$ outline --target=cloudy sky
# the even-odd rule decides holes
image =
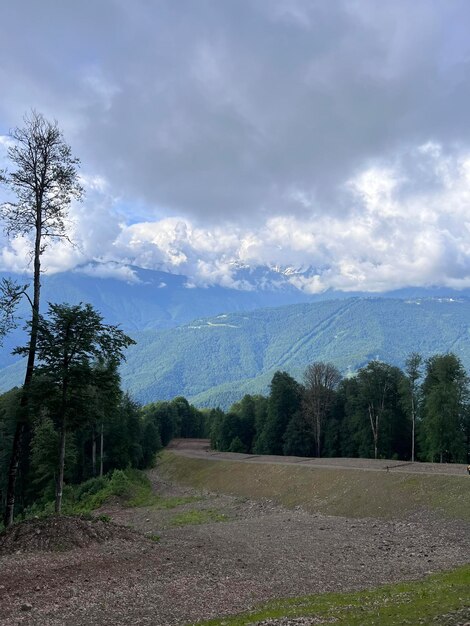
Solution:
[[[293,268],[288,279],[301,290],[314,293],[328,289],[380,291],[410,285],[445,285],[457,288],[470,287],[470,4],[465,0],[192,0],[80,0],[17,0],[0,4],[0,163],[4,163],[9,129],[22,125],[23,114],[33,107],[58,123],[79,159],[87,199],[72,211],[77,249],[61,246],[47,251],[44,261],[51,273],[96,261],[117,262],[185,274],[196,284],[238,285],[234,274],[240,265]],[[0,240],[0,270],[24,268],[29,242]],[[132,277],[129,269],[116,269],[122,278]]]

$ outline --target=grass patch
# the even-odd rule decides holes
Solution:
[[[432,575],[424,580],[385,586],[374,590],[339,594],[322,594],[289,599],[272,601],[251,611],[235,616],[212,620],[197,624],[201,626],[247,626],[261,620],[300,617],[314,617],[327,623],[329,619],[336,626],[363,626],[364,624],[385,626],[455,624],[462,620],[459,616],[453,618],[451,614],[466,607],[470,608],[470,566],[466,566],[453,571]]]
[[[405,518],[409,513],[427,509],[441,516],[470,521],[470,493],[468,476],[424,475],[365,471],[354,469],[321,468],[290,465],[243,463],[232,461],[212,461],[204,459],[187,458],[164,451],[159,460],[159,470],[172,480],[197,488],[249,498],[266,498],[291,508],[298,506],[312,512],[349,517],[372,517],[390,519]]]
[[[174,515],[170,522],[171,526],[195,525],[216,522],[226,521],[228,518],[227,516],[211,509],[203,509],[199,510],[193,510],[184,512]]]

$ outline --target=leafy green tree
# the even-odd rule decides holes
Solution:
[[[176,427],[174,436],[185,438],[196,438],[202,436],[204,429],[204,421],[202,413],[188,402],[186,398],[182,397],[177,397],[169,403],[176,410]]]
[[[258,442],[260,439],[264,429],[267,420],[268,410],[268,400],[265,396],[259,395],[253,396],[254,406],[254,410],[255,432],[252,443],[251,450],[254,452],[258,450]]]
[[[26,292],[28,285],[19,285],[12,280],[7,278],[2,278],[0,281],[0,348],[3,344],[3,339],[16,325],[16,320],[15,315],[17,306],[22,297]]]
[[[0,213],[7,235],[11,237],[22,236],[31,239],[31,254],[33,262],[33,294],[28,299],[31,305],[31,316],[28,349],[23,353],[28,357],[22,395],[13,442],[10,462],[4,523],[7,527],[13,522],[15,499],[15,488],[22,447],[22,440],[28,418],[28,396],[34,369],[40,310],[40,291],[41,257],[50,241],[67,238],[66,219],[72,199],[80,200],[83,191],[78,178],[78,160],[72,156],[71,149],[65,142],[57,123],[48,122],[41,114],[34,111],[24,118],[24,127],[14,129],[11,133],[13,144],[8,150],[8,157],[14,169],[2,173],[0,178],[16,199],[0,204]],[[23,288],[17,287],[17,294],[21,292]]]
[[[246,453],[247,451],[246,446],[238,436],[236,436],[231,442],[229,447],[228,450],[229,452],[240,453]]]
[[[339,439],[339,446],[338,455],[346,457],[370,456],[370,448],[369,444],[370,440],[369,427],[363,418],[364,409],[359,400],[359,384],[356,376],[342,379],[338,387],[337,394],[337,403],[335,407],[335,417],[340,422]],[[361,445],[366,441],[365,449],[361,450]],[[334,447],[328,440],[326,444],[329,447]]]
[[[124,469],[128,467],[141,467],[143,462],[143,437],[144,421],[142,417],[140,406],[127,394],[121,395],[118,404],[110,411],[105,414],[104,421],[104,450],[100,455],[105,472],[114,469]]]
[[[315,449],[315,440],[313,434],[311,425],[307,420],[303,411],[298,411],[290,420],[284,435],[283,453],[286,455],[305,456],[311,456]]]
[[[390,365],[379,361],[371,361],[368,365],[360,369],[356,377],[356,384],[350,385],[350,396],[347,401],[350,412],[349,426],[355,440],[357,453],[361,456],[409,458],[409,423],[402,406],[400,390],[403,385],[403,374],[399,368]]]
[[[240,402],[236,403],[230,408],[230,412],[238,415],[240,420],[239,428],[240,438],[243,443],[245,453],[246,452],[251,452],[256,430],[256,409],[257,401],[256,397],[246,394]]]
[[[236,438],[241,440],[240,436],[242,428],[240,417],[235,413],[229,411],[224,417],[220,425],[219,434],[219,450],[229,451],[232,441]]]
[[[30,446],[31,452],[31,472],[30,481],[31,487],[36,494],[45,490],[50,484],[54,485],[58,466],[59,456],[59,434],[55,427],[53,420],[45,412],[34,421],[33,434]],[[69,442],[66,451],[66,458],[65,467],[68,468],[69,478],[72,479],[74,466],[77,458],[77,452],[74,442]]]
[[[344,409],[345,397],[344,390],[350,379],[343,379],[339,384],[335,393],[335,398],[325,425],[324,430],[323,455],[327,457],[337,457],[342,456],[343,444],[351,439],[348,429],[348,425],[345,419],[345,413]],[[353,454],[348,455],[353,457]]]
[[[97,475],[97,446],[99,442],[99,475],[102,476],[104,471],[105,445],[105,437],[109,429],[108,425],[110,421],[116,420],[116,424],[112,428],[113,432],[119,430],[117,425],[122,401],[122,394],[120,386],[120,378],[118,370],[118,363],[114,359],[106,362],[100,359],[93,366],[92,383],[82,392],[86,399],[84,403],[82,417],[89,426],[91,433],[91,453],[92,477]],[[129,437],[127,431],[124,435],[124,439]]]
[[[423,447],[426,458],[430,461],[466,461],[465,438],[465,426],[468,413],[468,401],[469,381],[461,362],[456,355],[451,353],[442,355],[435,355],[426,361],[426,372],[422,390],[423,394]]]
[[[160,434],[156,425],[153,421],[149,421],[144,423],[142,431],[142,442],[141,446],[142,450],[142,460],[141,467],[145,468],[153,466],[156,453],[162,448],[162,444]]]
[[[15,429],[17,408],[19,404],[20,396],[20,391],[17,387],[0,396],[0,500],[2,508],[5,506],[6,498],[8,471],[8,467],[11,454],[11,450]]]
[[[145,422],[153,421],[159,431],[162,445],[165,446],[175,437],[179,436],[180,432],[180,419],[176,407],[171,402],[163,401],[151,403],[144,406],[141,410],[142,416]]]
[[[220,408],[216,408],[211,410],[207,419],[208,423],[210,424],[210,428],[209,432],[211,448],[215,450],[222,450],[221,445],[221,429],[223,422],[225,418],[225,414]]]
[[[82,425],[83,417],[83,400],[89,387],[93,383],[94,365],[102,361],[117,362],[124,358],[123,350],[134,342],[115,326],[103,324],[102,318],[90,304],[77,306],[49,304],[48,319],[39,316],[37,327],[37,355],[40,365],[36,368],[39,375],[43,375],[48,382],[59,433],[59,460],[57,474],[56,503],[55,508],[58,514],[61,510],[67,432]],[[29,346],[22,349],[18,349],[18,353],[28,353]]]
[[[270,387],[270,393],[268,401],[268,408],[266,421],[260,437],[257,441],[256,448],[256,453],[275,454],[282,454],[283,448],[284,434],[291,419],[300,409],[302,395],[301,386],[288,373],[279,371],[274,374]]]

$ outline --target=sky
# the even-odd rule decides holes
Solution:
[[[0,167],[6,167],[10,128],[23,126],[23,116],[32,108],[57,121],[74,154],[80,158],[85,200],[71,208],[71,233],[78,246],[52,245],[43,255],[48,273],[86,267],[88,271],[134,281],[133,265],[187,275],[191,284],[247,288],[236,276],[240,267],[269,267],[286,273],[286,281],[309,294],[331,290],[379,292],[409,286],[470,288],[470,4],[465,0],[214,0],[86,0],[18,0],[0,3]],[[23,271],[28,262],[29,241],[0,236],[0,270]],[[95,261],[107,264],[96,270]]]

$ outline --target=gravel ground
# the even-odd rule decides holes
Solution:
[[[0,556],[0,625],[58,625],[181,625],[250,608],[255,604],[276,597],[328,591],[342,591],[376,586],[383,583],[416,578],[470,561],[470,524],[422,517],[400,521],[331,517],[284,509],[268,501],[261,502],[194,491],[162,481],[155,469],[150,476],[158,493],[168,496],[193,496],[199,499],[168,510],[154,508],[123,509],[116,505],[105,510],[115,521],[159,539],[158,543],[136,533],[133,541],[118,539],[67,552],[19,554]],[[193,511],[211,511],[223,516],[226,521],[178,527],[172,525],[173,517]],[[316,622],[311,620],[266,622],[280,626],[302,626]]]

